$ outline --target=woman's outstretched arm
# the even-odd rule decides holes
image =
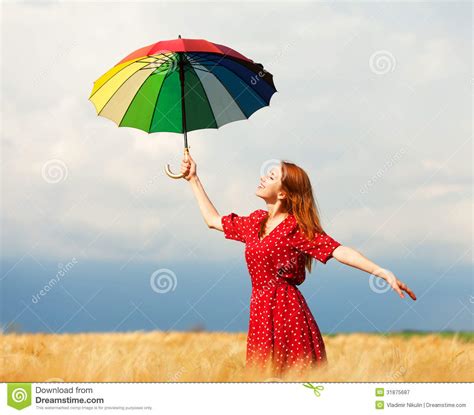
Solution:
[[[340,262],[371,274],[377,277],[383,278],[399,295],[403,299],[405,296],[402,291],[403,289],[414,301],[416,297],[412,290],[404,283],[397,279],[395,275],[390,271],[379,266],[364,256],[363,254],[356,250],[347,246],[339,246],[333,251],[332,256]]]
[[[221,217],[207,195],[201,182],[197,174],[197,165],[188,152],[188,160],[187,162],[184,157],[181,166],[181,173],[184,174],[184,178],[190,183],[194,194],[196,198],[204,220],[209,228],[223,231],[221,220]]]

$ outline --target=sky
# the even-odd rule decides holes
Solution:
[[[16,325],[22,330],[59,332],[170,329],[188,330],[198,325],[210,330],[246,331],[250,288],[241,242],[226,240],[221,232],[206,227],[188,182],[168,178],[162,171],[168,162],[177,171],[183,152],[183,135],[119,128],[110,120],[97,116],[89,97],[94,81],[129,53],[157,41],[177,38],[202,38],[231,47],[271,71],[277,90],[269,105],[248,118],[216,129],[193,131],[187,136],[204,188],[220,214],[247,214],[266,205],[255,193],[261,172],[281,158],[303,166],[311,179],[325,230],[336,240],[355,249],[408,284],[420,298],[415,302],[400,299],[392,292],[372,287],[370,275],[332,260],[316,266],[301,288],[323,331],[388,331],[398,329],[473,330],[474,298],[472,270],[472,19],[470,2],[193,2],[29,2],[2,2],[1,281],[1,326]],[[155,282],[161,276],[172,285],[167,292],[157,292]],[[50,286],[60,271],[59,283]],[[47,295],[38,294],[47,285]]]

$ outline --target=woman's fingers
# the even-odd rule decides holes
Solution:
[[[402,289],[414,300],[416,300],[416,296],[412,290],[407,286],[403,283],[400,284],[401,289]]]
[[[403,293],[399,287],[400,286],[396,285],[395,289],[397,293],[398,293],[401,298],[404,298],[405,297]]]
[[[401,290],[399,284],[400,286],[400,281],[395,278],[395,275],[394,277],[393,274],[387,279],[387,281],[394,291],[396,291],[401,298],[404,298],[404,295]]]
[[[412,290],[404,283],[398,280],[396,282],[396,287],[394,287],[394,288],[399,294],[401,298],[405,298],[405,296],[402,291],[402,290],[406,292],[413,300],[416,300],[416,297]]]
[[[181,173],[186,180],[188,180],[193,176],[196,174],[196,165],[189,153],[188,153],[183,156],[183,157],[181,165]]]

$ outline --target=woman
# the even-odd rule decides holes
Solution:
[[[383,269],[353,249],[342,245],[324,232],[321,226],[309,179],[304,170],[292,163],[283,161],[261,179],[255,194],[266,202],[267,210],[259,209],[246,216],[239,216],[233,212],[225,216],[219,214],[209,199],[198,177],[194,160],[188,154],[188,160],[183,159],[181,170],[186,180],[190,182],[205,221],[209,228],[223,231],[225,238],[245,242],[245,256],[252,285],[249,327],[247,341],[246,366],[264,367],[268,364],[279,373],[290,368],[301,368],[318,367],[327,363],[325,345],[317,324],[303,296],[297,287],[305,280],[305,267],[310,273],[313,257],[324,264],[332,257],[340,262],[383,278],[404,299],[403,289],[415,301],[415,294],[389,271]]]

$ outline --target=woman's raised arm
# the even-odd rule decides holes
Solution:
[[[197,165],[188,152],[188,162],[184,157],[181,166],[181,173],[184,174],[184,179],[190,183],[194,194],[196,198],[204,220],[209,228],[223,231],[221,220],[221,217],[210,200],[205,191],[204,188],[197,175]]]

